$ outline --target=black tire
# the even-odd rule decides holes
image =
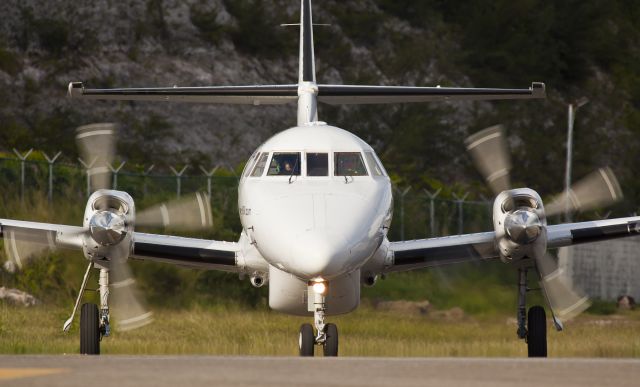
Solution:
[[[315,340],[314,331],[310,324],[302,324],[300,328],[299,339],[299,352],[300,356],[307,357],[313,357],[314,355]]]
[[[547,340],[546,317],[544,308],[540,306],[532,306],[528,312],[528,331],[527,335],[528,355],[530,357],[547,357]]]
[[[86,303],[82,305],[80,320],[80,354],[95,355],[100,355],[100,340],[99,317],[98,306],[95,304]]]
[[[334,357],[338,356],[338,330],[335,324],[330,323],[325,326],[325,330],[326,338],[325,342],[323,345],[323,353],[325,357]]]

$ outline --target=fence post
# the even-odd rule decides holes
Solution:
[[[45,158],[48,163],[48,170],[49,174],[48,179],[48,200],[51,204],[52,200],[53,194],[53,165],[58,158],[61,154],[63,152],[59,151],[51,158],[44,152],[42,152]]]
[[[20,160],[21,162],[21,202],[24,202],[24,198],[25,178],[25,162],[28,157],[32,152],[34,148],[32,148],[24,154],[24,155],[17,151],[17,149],[13,148],[14,153],[15,153]]]
[[[405,240],[404,219],[404,198],[411,188],[411,186],[408,186],[407,188],[402,191],[399,188],[395,187],[395,189],[398,193],[400,197],[400,223],[401,221],[400,228],[400,236],[401,240]]]
[[[148,177],[151,171],[152,171],[154,167],[153,163],[150,167],[143,171],[142,176],[143,174],[143,197],[145,197],[146,199],[147,193],[147,183]]]
[[[186,165],[178,172],[174,167],[170,166],[171,171],[173,172],[176,177],[177,185],[177,198],[179,199],[181,196],[181,179],[183,174],[186,170],[188,167],[188,165]]]
[[[235,171],[235,170],[229,163],[225,163],[225,165],[232,173],[238,182],[239,184],[239,180],[240,180],[238,175]]]
[[[211,200],[211,193],[212,189],[211,184],[212,177],[213,175],[219,167],[218,165],[210,170],[206,170],[203,166],[200,166],[200,168],[206,176],[207,178],[207,191],[209,200]]]
[[[435,226],[435,207],[434,203],[435,199],[439,194],[441,192],[441,188],[439,188],[433,193],[425,189],[424,190],[424,191],[428,198],[430,203],[430,207],[429,211],[430,217],[430,236],[434,237],[435,235],[436,237]]]
[[[93,159],[90,163],[85,162],[84,160],[79,157],[78,156],[78,160],[85,169],[87,186],[87,196],[88,198],[91,194],[91,183],[90,181],[91,169],[97,161],[97,157]]]
[[[458,210],[458,234],[463,234],[464,225],[463,212],[463,205],[469,193],[465,193],[462,197],[459,197],[454,193],[452,194],[455,199],[455,203],[457,204]]]
[[[113,190],[117,190],[118,182],[118,174],[121,169],[122,169],[126,162],[122,161],[119,167],[115,168],[110,164],[108,164],[109,169],[112,171],[113,175],[113,179],[112,188]]]

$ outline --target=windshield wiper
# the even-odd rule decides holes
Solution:
[[[296,169],[297,166],[299,161],[299,157],[297,157],[294,166],[293,166],[291,175],[289,177],[289,184],[292,184],[292,177],[294,176]]]

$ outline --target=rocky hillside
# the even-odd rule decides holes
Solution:
[[[561,2],[529,1],[468,2],[393,0],[314,1],[314,21],[331,25],[315,27],[318,80],[324,83],[346,83],[502,87],[528,87],[531,81],[546,81],[549,97],[545,102],[439,103],[400,106],[320,107],[320,118],[351,130],[374,145],[399,184],[429,187],[444,184],[454,190],[469,186],[487,194],[464,153],[463,138],[469,133],[495,123],[504,123],[508,129],[514,157],[514,179],[548,194],[562,189],[566,132],[566,104],[586,95],[590,102],[577,113],[574,176],[582,176],[600,165],[612,165],[621,179],[628,200],[618,210],[628,213],[640,206],[640,180],[636,177],[640,144],[640,71],[638,63],[640,5],[631,1],[602,2],[594,0]],[[73,129],[79,124],[108,120],[121,124],[120,155],[133,163],[187,161],[194,163],[238,165],[271,134],[295,123],[295,106],[265,107],[162,103],[71,102],[65,96],[68,81],[84,81],[88,87],[181,86],[292,83],[297,79],[298,28],[279,25],[298,21],[299,3],[295,0],[130,0],[126,1],[4,0],[0,4],[0,150],[33,147],[49,151],[62,150],[70,161],[74,159]]]

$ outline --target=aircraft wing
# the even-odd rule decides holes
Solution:
[[[239,243],[170,236],[154,234],[135,233],[133,257],[138,259],[168,263],[195,268],[219,270],[233,272],[241,271],[237,262],[241,251]]]
[[[390,250],[393,257],[393,264],[383,271],[388,272],[406,271],[416,269],[474,261],[481,261],[498,258],[499,254],[495,244],[495,232],[458,235],[445,237],[405,241],[401,242],[390,242]],[[571,245],[595,242],[632,236],[640,236],[640,217],[623,218],[562,224],[547,226],[548,248],[552,249]]]
[[[384,272],[392,272],[405,271],[423,268],[454,264],[473,261],[482,261],[499,257],[495,244],[495,232],[479,233],[444,237],[394,242],[390,242],[390,250],[393,255],[393,264],[387,268]]]
[[[562,224],[547,226],[548,244],[548,248],[554,248],[586,243],[595,242],[632,236],[640,236],[640,216],[574,223]]]
[[[144,233],[135,232],[134,237],[133,251],[131,258],[169,263],[177,265],[198,268],[237,272],[242,271],[237,259],[242,256],[238,242],[227,242]],[[22,267],[29,259],[46,251],[61,248],[82,250],[82,236],[86,231],[84,227],[4,219],[0,219],[0,235],[4,238],[5,250],[9,257],[18,267]]]

